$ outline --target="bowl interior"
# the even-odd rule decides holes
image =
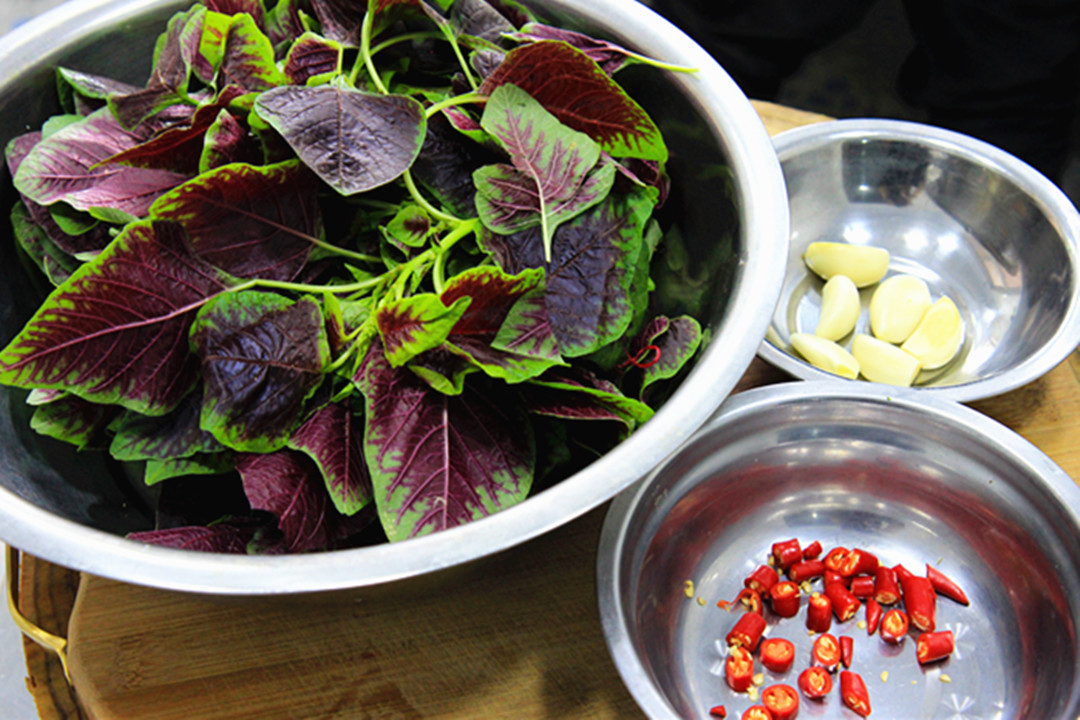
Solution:
[[[719,610],[717,600],[734,600],[746,576],[767,558],[772,542],[789,539],[870,550],[887,564],[901,563],[921,575],[927,562],[956,580],[972,599],[969,608],[940,597],[937,604],[938,628],[954,631],[957,651],[945,662],[919,667],[912,637],[893,647],[856,626],[864,613],[845,623],[833,623],[831,633],[854,637],[854,668],[866,679],[875,715],[913,718],[1074,716],[1080,706],[1080,666],[1077,655],[1077,623],[1080,618],[1080,553],[1075,542],[1077,517],[1047,479],[1048,473],[1074,504],[1080,493],[1065,474],[1044,458],[1035,463],[985,435],[961,418],[886,398],[820,398],[804,393],[773,403],[739,405],[728,419],[725,412],[647,482],[623,519],[621,545],[615,560],[613,592],[623,599],[615,623],[626,632],[628,652],[648,680],[635,690],[640,702],[659,708],[652,717],[707,718],[710,707],[723,703],[735,717],[751,702],[727,688],[723,675],[725,636],[741,613]],[[784,675],[765,671],[765,684],[792,683],[809,661],[812,639],[805,628],[805,594],[801,612],[791,620],[768,613],[767,636],[789,638],[796,646],[796,665]],[[822,704],[812,703],[814,717],[848,717],[835,692]],[[693,580],[703,606],[683,594],[685,580]]]
[[[824,375],[787,350],[791,333],[814,332],[820,316],[822,280],[807,269],[801,257],[810,243],[821,240],[884,247],[891,255],[889,275],[907,273],[927,282],[934,300],[945,294],[955,300],[966,334],[957,356],[945,367],[921,372],[914,385],[939,389],[980,382],[1001,391],[1035,378],[1032,368],[1063,333],[1074,333],[1077,290],[1075,210],[1047,180],[1013,157],[969,138],[912,123],[845,121],[794,131],[790,139],[776,141],[787,185],[791,212],[792,236],[781,299],[771,321],[767,359],[781,358],[784,368],[805,379]],[[876,285],[860,290],[863,309],[856,331],[838,342],[848,348],[854,333],[870,333],[867,308]],[[1053,367],[1071,347],[1044,368]]]
[[[781,178],[768,138],[744,95],[702,50],[642,6],[617,14],[604,2],[539,0],[527,4],[552,22],[608,38],[645,53],[702,69],[700,73],[673,73],[645,67],[629,67],[617,78],[658,123],[669,146],[670,195],[658,219],[668,232],[651,268],[657,285],[651,297],[655,311],[672,317],[694,314],[719,347],[706,345],[659,403],[660,411],[646,426],[612,452],[514,508],[479,522],[443,533],[456,538],[421,538],[414,553],[395,545],[323,554],[344,556],[339,567],[302,558],[246,558],[250,563],[209,558],[177,559],[175,552],[117,541],[113,536],[153,527],[159,488],[144,488],[140,469],[121,466],[103,453],[82,452],[32,432],[24,392],[0,387],[0,516],[7,541],[52,561],[110,577],[161,586],[228,592],[278,592],[353,587],[435,570],[510,546],[552,528],[602,503],[661,460],[721,402],[751,361],[776,295],[755,290],[780,272],[763,261],[786,245],[787,225]],[[53,69],[60,65],[141,85],[146,80],[153,44],[171,14],[191,4],[185,0],[79,0],[32,24],[0,54],[0,136],[3,142],[35,128],[58,109]],[[9,230],[0,234],[0,344],[10,342],[49,290],[37,273],[21,262]],[[0,191],[8,208],[17,197],[5,172]],[[257,561],[275,564],[275,575],[259,575]],[[14,496],[47,514],[32,514],[9,499]],[[770,221],[765,223],[750,218],[750,205]],[[736,180],[743,168],[758,181]],[[744,134],[733,128],[753,122]]]

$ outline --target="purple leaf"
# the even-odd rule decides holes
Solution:
[[[266,28],[266,18],[262,0],[203,0],[208,9],[226,15],[233,15],[245,13],[252,17],[257,27]]]
[[[304,85],[312,78],[337,72],[341,70],[342,48],[341,43],[323,38],[313,33],[305,33],[290,46],[283,69],[284,74],[290,83],[297,85]]]
[[[476,215],[475,200],[476,189],[472,176],[474,171],[483,166],[497,161],[497,157],[490,151],[465,137],[453,128],[444,113],[439,113],[428,120],[426,135],[420,153],[411,169],[413,176],[437,197],[439,201],[460,217],[471,217]],[[479,123],[474,123],[474,130],[481,130]]]
[[[519,47],[508,53],[502,65],[484,81],[479,91],[490,96],[500,85],[511,84],[523,89],[564,124],[588,135],[600,144],[603,149],[615,157],[633,157],[663,161],[667,159],[667,150],[659,130],[645,111],[586,54],[564,42],[542,41]]]
[[[212,300],[200,311],[191,331],[191,344],[201,360],[204,377],[204,389],[200,426],[229,448],[245,452],[269,452],[283,447],[302,417],[306,401],[320,384],[329,358],[329,351],[320,308],[313,300],[306,298],[293,302],[275,293],[248,291],[222,295]]]
[[[460,33],[478,37],[493,43],[500,42],[504,33],[512,32],[516,29],[507,19],[484,0],[455,0],[451,10],[451,20]]]
[[[531,485],[535,451],[531,428],[513,393],[504,384],[483,382],[476,374],[466,379],[461,395],[449,396],[439,393],[407,369],[390,367],[377,344],[370,351],[359,382],[367,400],[365,443],[368,466],[371,471],[380,518],[388,538],[393,541],[440,531],[475,520],[523,500]]]
[[[218,86],[235,85],[249,92],[262,92],[286,83],[287,79],[278,69],[275,62],[274,51],[269,39],[259,28],[250,15],[236,15],[233,19],[225,39],[223,54],[217,80]]]
[[[379,95],[357,91],[339,83],[314,87],[287,86],[275,89],[258,96],[255,107],[259,115],[282,135],[299,157],[325,181],[343,195],[352,195],[389,183],[407,170],[419,153],[427,129],[423,108],[415,99],[399,95]]]
[[[187,526],[158,530],[128,533],[127,538],[134,541],[192,551],[235,554],[246,554],[248,544],[254,536],[254,527],[234,525],[228,522],[222,522],[207,526]]]
[[[229,165],[201,175],[159,199],[151,208],[153,218],[177,221],[185,227],[195,254],[236,277],[290,280],[296,277],[306,262],[312,246],[321,233],[321,219],[317,202],[317,185],[306,170],[295,160],[276,165],[257,167],[240,164]]]
[[[261,164],[261,151],[257,143],[244,126],[227,110],[222,109],[214,121],[207,129],[203,138],[203,145],[199,160],[199,173],[205,173],[233,163]]]
[[[188,176],[180,173],[112,165],[100,166],[101,162],[144,141],[146,137],[123,129],[107,109],[101,109],[82,121],[68,126],[36,145],[24,159],[14,179],[16,188],[31,201],[45,206],[62,201],[83,212],[94,208],[108,208],[121,211],[136,217],[145,217],[150,206],[158,196],[185,181]]]
[[[334,508],[319,472],[303,454],[288,449],[268,454],[243,456],[237,464],[251,508],[272,513],[277,519],[277,524],[284,536],[285,550],[296,553],[322,550],[343,537],[349,526]]]
[[[119,460],[163,460],[188,457],[199,453],[216,452],[224,449],[210,434],[199,426],[200,409],[202,400],[202,392],[193,392],[185,397],[175,409],[166,415],[153,417],[128,411],[118,419],[113,428],[115,434],[110,445],[110,455]]]
[[[306,31],[299,10],[301,0],[278,0],[274,7],[267,13],[266,24],[267,33],[274,47],[287,45],[302,35]]]
[[[345,402],[331,404],[319,410],[296,431],[289,440],[289,447],[306,453],[320,469],[330,496],[339,512],[345,515],[353,515],[372,500],[372,484],[364,456],[363,435],[363,422],[353,414]]]
[[[639,256],[643,249],[643,231],[654,203],[648,193],[641,192],[628,196],[612,196],[560,227],[554,238],[551,263],[546,263],[537,228],[508,236],[484,235],[483,242],[505,271],[514,274],[531,267],[544,267],[546,271],[546,292],[544,303],[562,357],[573,357],[590,353],[619,338],[629,326],[633,309],[629,294]]]
[[[326,37],[350,47],[359,47],[362,21],[368,6],[360,0],[311,0],[311,7],[321,26],[322,32]]]
[[[57,69],[59,92],[65,107],[70,107],[80,114],[87,115],[105,106],[110,96],[127,95],[140,91],[138,87],[109,78],[61,67]]]
[[[563,41],[582,51],[608,74],[613,74],[626,65],[628,61],[639,59],[636,54],[616,44],[594,38],[585,34],[536,22],[531,22],[522,27],[519,32],[510,33],[509,37],[520,42],[536,42],[546,40]]]
[[[612,383],[602,380],[586,370],[570,368],[555,368],[538,378],[534,379],[521,388],[524,406],[532,413],[567,419],[590,420],[613,420],[623,423],[629,431],[652,417],[653,411],[645,404],[623,395]]]
[[[642,370],[642,378],[640,392],[642,396],[647,387],[657,381],[674,377],[693,356],[699,347],[702,337],[701,327],[697,320],[689,316],[683,316],[670,320],[664,316],[659,316],[647,325],[631,345],[629,352],[633,357],[647,346],[652,345],[659,348],[659,359]]]
[[[189,253],[181,229],[176,224],[142,222],[130,224],[96,259],[84,265],[47,299],[16,338],[0,354],[0,382],[21,387],[64,388],[94,402],[119,404],[147,415],[165,414],[175,406],[194,384],[197,366],[187,349],[187,335],[195,310],[226,287],[218,272]]]
[[[485,108],[481,126],[499,140],[510,155],[513,167],[502,165],[486,166],[473,174],[477,189],[476,203],[480,218],[488,229],[501,234],[510,234],[540,225],[546,260],[550,260],[550,241],[557,226],[602,200],[609,191],[614,180],[614,167],[608,162],[595,170],[601,149],[584,134],[568,129],[523,90],[511,85],[503,85],[493,92]]]

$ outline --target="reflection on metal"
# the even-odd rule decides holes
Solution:
[[[51,633],[39,627],[22,614],[18,605],[20,556],[18,549],[8,546],[5,558],[7,598],[8,611],[19,630],[28,638],[42,647],[56,654],[61,664],[65,677],[70,685],[71,681],[68,667],[67,648],[67,640]]]

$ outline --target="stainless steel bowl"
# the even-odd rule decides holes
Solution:
[[[613,502],[603,528],[597,565],[600,611],[611,654],[634,697],[650,718],[709,718],[709,707],[726,704],[729,717],[738,717],[751,702],[727,689],[722,670],[725,635],[738,617],[715,606],[718,599],[733,599],[749,572],[765,560],[772,543],[790,538],[867,549],[887,563],[903,563],[914,572],[928,562],[956,580],[971,598],[970,608],[941,598],[938,604],[938,626],[954,630],[958,647],[950,660],[920,669],[910,636],[898,651],[850,622],[833,625],[832,634],[854,637],[854,665],[868,685],[874,718],[1023,718],[1049,720],[1076,718],[1080,710],[1080,542],[1080,486],[1036,448],[997,422],[959,404],[912,391],[896,392],[882,385],[829,382],[782,383],[733,396],[686,446]],[[765,684],[793,683],[811,652],[804,611],[791,620],[770,619],[769,636],[786,637],[796,645],[796,666],[784,676],[766,672]],[[837,689],[821,704],[804,700],[802,717],[855,717],[842,708]],[[684,581],[692,580],[704,606],[684,595]]]
[[[680,227],[682,250],[663,259],[663,267],[672,271],[673,313],[683,312],[687,303],[696,305],[713,338],[688,375],[651,421],[618,447],[583,470],[508,511],[458,529],[402,543],[295,557],[227,557],[152,547],[123,539],[122,532],[151,527],[153,497],[107,459],[90,453],[77,453],[30,431],[22,393],[0,390],[0,539],[58,564],[113,578],[160,587],[220,593],[282,593],[368,586],[448,568],[502,550],[560,525],[602,503],[646,472],[684,441],[723,400],[752,359],[777,298],[780,272],[773,259],[786,254],[788,226],[782,175],[770,141],[754,109],[722,69],[690,39],[641,4],[627,0],[538,0],[529,3],[551,21],[608,37],[644,54],[699,69],[694,73],[672,73],[644,67],[627,68],[619,78],[655,118],[670,143],[673,186],[667,213]],[[0,133],[2,141],[36,126],[56,110],[53,67],[60,64],[137,83],[145,82],[154,41],[170,14],[188,4],[182,0],[75,0],[28,23],[0,41]],[[41,297],[17,261],[10,236],[0,237],[0,342],[9,342]],[[3,189],[4,208],[15,201],[9,183]]]
[[[766,360],[802,380],[835,377],[806,363],[788,347],[791,333],[815,331],[820,311],[822,281],[807,270],[801,256],[812,241],[833,241],[884,247],[891,253],[890,274],[909,273],[926,281],[934,298],[946,293],[957,303],[967,333],[957,357],[941,369],[921,372],[914,385],[927,394],[966,402],[997,395],[1032,381],[1057,365],[1080,343],[1080,214],[1061,190],[1034,169],[1004,151],[970,137],[926,125],[888,120],[841,120],[786,131],[774,139],[788,188],[792,233],[783,288],[767,336],[758,353]],[[863,312],[855,332],[868,333],[868,312]],[[864,311],[874,289],[861,290]],[[850,348],[851,335],[839,342]]]

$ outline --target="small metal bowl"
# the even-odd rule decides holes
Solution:
[[[911,636],[897,648],[857,627],[856,619],[832,624],[832,634],[854,637],[853,668],[865,678],[875,718],[1076,718],[1080,712],[1080,542],[1080,486],[1030,443],[995,421],[957,403],[877,385],[834,382],[782,383],[736,395],[678,452],[635,487],[616,498],[605,521],[599,549],[598,582],[600,612],[610,652],[632,694],[649,718],[708,718],[711,706],[726,705],[729,717],[739,717],[751,700],[728,689],[723,676],[724,638],[738,617],[717,607],[718,599],[733,600],[749,572],[765,561],[773,542],[789,539],[870,550],[886,563],[902,563],[914,572],[928,562],[958,582],[972,600],[969,608],[940,597],[937,610],[938,628],[955,632],[957,649],[948,660],[920,668]],[[805,596],[799,615],[782,621],[768,611],[768,636],[788,638],[796,645],[796,665],[781,676],[765,670],[765,686],[778,682],[792,684],[809,663],[811,640],[805,627]],[[803,717],[850,718],[835,688],[823,702],[803,700]],[[695,582],[693,599],[683,594],[686,580]]]
[[[956,358],[941,369],[921,372],[914,386],[930,394],[964,402],[997,395],[1032,381],[1058,364],[1080,343],[1080,214],[1061,190],[1030,166],[996,147],[961,134],[922,124],[877,119],[826,122],[787,131],[773,139],[788,186],[792,235],[781,297],[759,356],[796,377],[809,380],[835,377],[810,365],[789,348],[789,337],[796,332],[813,333],[818,321],[823,281],[808,270],[801,256],[813,241],[832,241],[884,247],[891,253],[890,274],[913,274],[928,282],[933,299],[948,294],[959,308],[967,334]],[[864,311],[854,333],[869,333],[867,309],[874,287],[861,290]],[[850,348],[851,335],[839,342]]]

